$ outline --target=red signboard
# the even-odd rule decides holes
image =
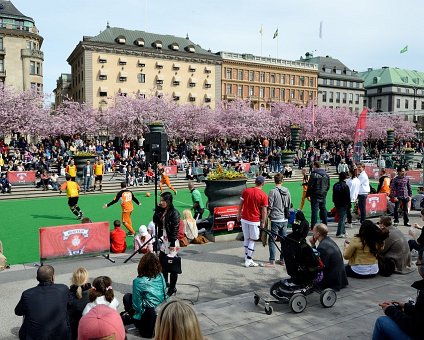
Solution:
[[[226,230],[231,231],[235,228],[240,226],[236,224],[239,206],[235,205],[234,206],[230,206],[218,207],[214,208],[213,225],[213,230]]]
[[[379,216],[385,214],[387,210],[387,195],[385,194],[370,194],[367,196],[366,205],[366,216],[369,217]]]
[[[406,175],[409,179],[410,180],[410,184],[423,184],[423,171],[421,170],[408,170],[407,172],[406,170]],[[365,166],[365,171],[370,179],[378,180],[380,176],[380,168],[376,166]],[[390,169],[386,168],[385,170],[387,175],[390,177],[393,173],[397,173],[395,169]]]
[[[175,165],[171,165],[173,166],[165,166],[163,167],[164,169],[165,174],[169,176],[177,176],[177,166]]]
[[[27,184],[31,183],[31,184],[35,183],[36,179],[36,172],[34,171],[8,171],[7,173],[7,177],[10,183],[13,184]]]
[[[47,259],[67,257],[82,255],[110,253],[110,234],[108,222],[97,222],[95,223],[78,224],[52,227],[44,227],[39,229],[39,238],[40,262]]]
[[[249,163],[239,163],[235,165],[240,165],[243,172],[249,172],[250,168],[251,168],[251,164]]]

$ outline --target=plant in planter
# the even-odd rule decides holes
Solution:
[[[394,133],[394,129],[393,128],[389,128],[388,130],[387,128],[387,139],[386,146],[389,151],[393,149],[395,137]]]

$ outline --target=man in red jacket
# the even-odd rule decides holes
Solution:
[[[121,253],[125,252],[126,248],[126,233],[121,227],[121,223],[119,220],[115,220],[114,223],[114,230],[110,232],[111,248],[111,252],[116,253]]]

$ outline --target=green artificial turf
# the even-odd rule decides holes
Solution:
[[[68,208],[66,194],[59,195],[56,197],[35,199],[5,200],[0,201],[1,220],[0,239],[3,243],[5,254],[11,264],[35,262],[39,260],[39,250],[38,231],[39,227],[58,226],[72,224],[78,224],[79,222]],[[110,202],[113,198],[114,194],[89,194],[80,196],[79,204],[85,216],[91,218],[93,222],[108,221],[112,227],[113,220],[121,218],[121,207],[118,203],[107,209],[102,208],[103,204]],[[144,193],[136,193],[136,197],[142,202],[141,206],[135,206],[132,216],[133,227],[136,232],[141,224],[147,225],[152,218],[154,205],[154,192],[152,189],[150,197],[146,197]],[[191,207],[191,196],[188,189],[178,190],[178,194],[174,198],[174,205],[181,212],[185,209]],[[299,209],[302,193],[302,184],[298,181],[283,183],[290,191],[294,208]],[[310,221],[310,204],[306,201],[304,209],[305,217]],[[272,180],[268,180],[263,189],[267,193],[274,187]],[[332,194],[330,189],[327,199],[327,209],[330,210],[333,205],[331,201]],[[129,247],[132,247],[133,239],[128,237],[127,242]],[[206,211],[204,217],[209,216]],[[206,196],[203,200],[206,204]],[[200,188],[201,193],[204,189]]]

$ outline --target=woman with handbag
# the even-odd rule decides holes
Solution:
[[[167,293],[169,297],[177,292],[176,285],[178,277],[178,274],[181,274],[181,262],[177,254],[179,248],[178,233],[180,221],[180,215],[173,205],[173,195],[169,192],[163,192],[160,197],[160,202],[156,209],[153,217],[153,221],[158,227],[158,236],[161,242],[159,259],[162,266],[162,272],[166,282],[169,287]]]
[[[140,260],[138,267],[138,276],[133,281],[133,293],[128,293],[124,295],[123,300],[124,308],[126,313],[122,315],[123,320],[125,324],[133,323],[139,330],[141,337],[146,338],[152,338],[156,319],[156,312],[155,308],[167,299],[166,292],[166,284],[163,276],[161,272],[161,268],[159,260],[155,254],[151,253],[146,253]]]

